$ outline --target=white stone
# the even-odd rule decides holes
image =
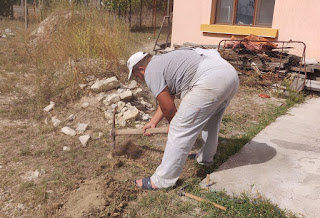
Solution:
[[[121,111],[118,113],[122,113],[122,114],[130,109],[127,108],[129,107],[123,107]]]
[[[133,106],[134,107],[129,108],[129,110],[128,110],[125,112],[124,112],[123,116],[124,120],[135,120],[137,117],[139,113],[139,110],[137,108]]]
[[[128,91],[125,91],[123,92],[119,95],[121,100],[130,100],[132,97],[132,93],[129,89]]]
[[[63,149],[63,151],[70,151],[72,149],[70,147],[66,146],[64,146]]]
[[[102,80],[98,80],[91,86],[91,90],[92,89],[97,92],[107,91],[112,89],[120,87],[120,83],[117,79],[116,77],[112,77],[107,79]]]
[[[128,86],[129,89],[133,89],[137,88],[137,82],[134,80],[132,80]]]
[[[107,95],[103,92],[100,93],[96,96],[98,97],[96,97],[99,102],[105,98],[106,96]]]
[[[54,127],[56,127],[60,125],[61,121],[54,116],[51,118],[51,121]]]
[[[6,38],[7,36],[4,34],[3,33],[2,38]]]
[[[12,33],[12,30],[10,29],[5,29],[5,33]]]
[[[66,119],[66,121],[70,121],[69,122],[74,120],[76,117],[76,115],[73,114],[69,115]]]
[[[86,146],[90,138],[90,135],[83,135],[79,137],[79,139],[81,143],[84,147]]]
[[[121,93],[125,91],[127,89],[120,88],[118,90],[117,88],[117,93],[121,94]]]
[[[48,125],[48,119],[47,116],[44,120],[45,125]]]
[[[126,89],[129,88],[125,85],[121,83],[120,84],[120,88],[122,89]]]
[[[76,135],[76,131],[71,128],[67,126],[66,126],[62,128],[61,131],[62,132],[67,135],[74,136]]]
[[[112,120],[113,118],[113,112],[108,110],[109,111],[105,111],[104,115],[107,120]]]
[[[122,117],[118,117],[116,120],[116,124],[122,127],[126,126],[126,120]]]
[[[104,101],[103,99],[103,104],[108,105],[106,106],[113,104],[114,104],[120,101],[120,99],[119,95],[115,94],[109,94],[105,99]]]
[[[122,111],[121,110],[125,107],[125,102],[121,101],[120,100],[117,104],[117,106],[116,110],[118,113]]]
[[[89,82],[93,81],[97,78],[93,75],[89,75],[88,77],[87,75],[86,81]]]
[[[140,110],[141,119],[144,121],[146,121],[152,118],[152,116],[141,111]]]
[[[147,102],[142,99],[144,98],[141,98],[137,99],[141,101],[139,102],[146,107],[148,109],[152,109],[153,107],[153,105],[152,104]]]
[[[83,89],[88,85],[86,84],[79,84],[79,86],[82,90]]]
[[[36,179],[40,176],[46,172],[44,170],[38,171],[40,170],[36,170],[34,171],[28,171],[21,176],[22,179],[29,181],[35,180]]]
[[[3,168],[2,164],[1,166],[0,164],[0,169]]]
[[[76,129],[77,134],[81,134],[85,132],[87,130],[88,124],[83,123],[79,123]]]
[[[84,109],[88,107],[89,105],[89,103],[88,102],[84,102],[81,106],[81,108],[85,108]]]
[[[138,98],[138,97],[142,97],[143,95],[143,90],[141,88],[137,88],[137,89],[133,91],[133,95]]]
[[[50,101],[50,104],[43,109],[45,112],[49,112],[54,108],[55,104],[54,102]]]

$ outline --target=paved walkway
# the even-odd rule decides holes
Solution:
[[[215,172],[210,175],[210,181],[216,183],[211,187],[216,190],[224,190],[231,195],[232,193],[239,194],[245,191],[247,194],[254,194],[259,193],[266,197],[283,209],[287,209],[295,213],[300,217],[320,217],[320,98],[313,98],[300,105],[293,108],[285,115],[280,117],[273,123],[267,127],[248,143],[243,148],[240,152],[231,157]],[[207,180],[204,179],[201,184],[203,186]]]

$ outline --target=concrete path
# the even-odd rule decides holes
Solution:
[[[266,197],[283,209],[287,209],[295,213],[301,217],[320,217],[320,98],[313,98],[300,105],[293,108],[285,115],[280,117],[273,123],[267,127],[248,143],[244,146],[240,152],[230,158],[215,172],[210,175],[211,182],[216,183],[211,187],[216,190],[224,190],[230,194],[239,194],[244,192],[255,195],[259,193]],[[201,181],[201,186],[205,185],[206,180]]]

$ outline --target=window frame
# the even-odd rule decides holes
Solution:
[[[219,0],[212,0],[212,10],[210,22],[211,24],[226,25],[242,26],[255,27],[259,27],[272,28],[272,23],[263,25],[264,24],[256,24],[257,22],[258,17],[257,17],[259,14],[258,10],[260,9],[261,5],[261,0],[255,0],[254,12],[253,17],[253,21],[252,25],[248,24],[238,24],[236,23],[236,19],[238,3],[239,0],[234,0],[233,4],[232,19],[231,23],[219,22],[218,24],[217,19],[217,18],[219,6]]]

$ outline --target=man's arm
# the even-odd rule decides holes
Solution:
[[[159,105],[163,114],[163,116],[168,120],[169,124],[177,111],[176,107],[174,103],[174,96],[172,96],[170,95],[168,87],[167,87],[157,96],[157,100],[159,103]]]

